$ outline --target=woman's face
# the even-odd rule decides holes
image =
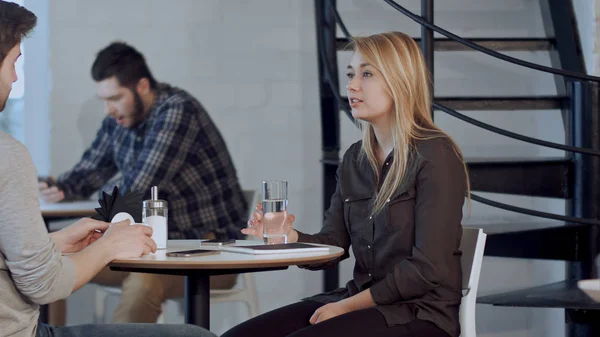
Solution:
[[[386,85],[380,72],[367,62],[357,50],[353,55],[347,68],[347,76],[349,80],[347,87],[347,94],[352,111],[353,117],[373,124],[378,123],[387,122],[387,117],[393,106],[393,99],[386,91]]]

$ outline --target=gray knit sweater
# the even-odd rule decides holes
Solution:
[[[35,336],[40,304],[47,304],[67,297],[71,293],[75,279],[75,266],[69,258],[63,257],[49,236],[40,213],[39,206],[36,169],[25,146],[7,134],[0,132],[0,337],[30,337]]]

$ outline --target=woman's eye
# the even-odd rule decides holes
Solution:
[[[351,73],[347,73],[346,76],[350,79],[352,79],[354,76],[355,75]]]
[[[363,71],[363,76],[366,77],[371,77],[372,75],[370,72],[366,71],[364,73]]]

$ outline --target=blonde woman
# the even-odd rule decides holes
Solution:
[[[459,307],[461,299],[461,273],[459,244],[462,232],[462,208],[469,186],[465,165],[457,145],[433,123],[430,113],[431,99],[429,76],[422,54],[413,39],[402,33],[392,32],[353,39],[354,52],[347,71],[349,81],[347,89],[353,116],[360,121],[364,138],[348,149],[339,168],[337,186],[321,232],[310,236],[290,228],[295,217],[289,216],[289,241],[320,243],[338,246],[348,250],[351,245],[356,259],[353,278],[345,287],[329,293],[324,293],[264,314],[231,329],[223,337],[253,336],[272,337],[335,336],[400,336],[459,337]],[[262,229],[260,206],[243,233],[260,236]],[[329,265],[306,266],[311,269],[323,269]]]

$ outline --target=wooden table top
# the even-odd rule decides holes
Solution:
[[[167,249],[159,250],[154,254],[150,254],[140,258],[116,260],[108,265],[112,267],[126,268],[129,270],[133,268],[148,269],[174,269],[185,270],[218,269],[236,269],[269,268],[284,267],[292,265],[317,264],[327,262],[343,255],[344,251],[341,247],[328,246],[330,251],[301,253],[279,254],[272,254],[256,255],[221,251],[221,254],[192,257],[167,257],[166,252],[205,248],[200,245],[201,240],[168,240]],[[262,241],[248,240],[237,240],[236,245],[263,244]]]
[[[40,209],[43,217],[82,217],[91,216],[96,214],[95,208],[100,207],[97,201],[93,200],[86,200],[84,201],[62,202],[51,204],[41,204]]]

